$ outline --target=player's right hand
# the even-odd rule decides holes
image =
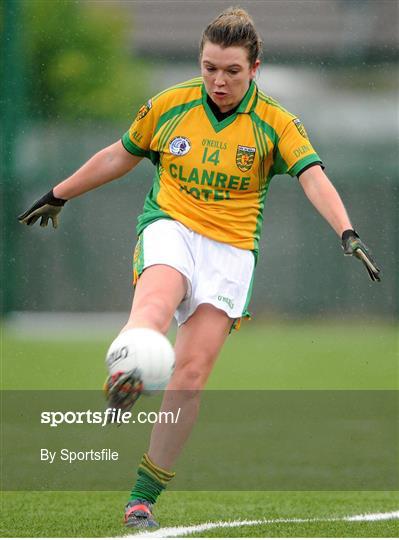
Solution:
[[[29,226],[33,225],[41,217],[40,227],[46,227],[50,218],[55,229],[58,225],[58,214],[61,212],[62,208],[67,201],[66,200],[55,197],[52,190],[34,203],[26,212],[18,216],[18,221]]]
[[[366,245],[361,241],[356,231],[349,229],[342,233],[342,245],[345,255],[354,256],[362,261],[372,281],[381,281],[380,270]]]

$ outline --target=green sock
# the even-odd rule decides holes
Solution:
[[[130,500],[139,499],[144,499],[154,504],[160,494],[166,487],[169,482],[175,475],[175,474],[159,467],[152,462],[146,453],[145,453],[138,468],[138,477],[130,495]]]

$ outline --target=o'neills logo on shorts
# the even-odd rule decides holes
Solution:
[[[181,156],[185,155],[189,152],[191,148],[191,144],[188,138],[186,137],[180,136],[176,136],[178,137],[173,138],[170,143],[169,145],[169,149],[172,154],[177,156]]]
[[[250,170],[253,164],[255,158],[256,148],[238,145],[237,149],[236,158],[236,165],[242,172],[246,172]]]
[[[221,295],[218,295],[217,300],[218,298],[218,301],[226,303],[230,308],[231,309],[235,308],[234,307],[234,303],[232,299]]]

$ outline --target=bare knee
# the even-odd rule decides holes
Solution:
[[[204,379],[206,380],[203,374],[200,369],[187,367],[185,369],[181,369],[177,371],[174,378],[174,382],[178,385],[180,390],[202,390],[204,383]]]
[[[174,373],[171,382],[174,390],[187,390],[195,392],[199,392],[203,389],[205,385],[213,365],[213,359],[204,353],[192,353],[189,358],[187,358],[185,362],[178,362]]]

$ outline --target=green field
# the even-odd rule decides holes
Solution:
[[[385,390],[398,388],[398,332],[396,326],[381,324],[338,324],[294,323],[279,325],[266,323],[248,324],[230,337],[209,382],[209,389],[283,389]],[[212,522],[279,520],[274,522],[211,528],[202,532],[187,534],[191,536],[240,537],[395,537],[399,534],[398,518],[373,521],[344,521],[344,517],[399,511],[399,492],[365,491],[352,492],[246,491],[243,478],[243,492],[193,492],[171,491],[163,494],[156,508],[156,516],[164,527],[181,527]],[[127,534],[122,524],[122,510],[128,494],[124,492],[4,492],[2,499],[2,536],[59,537],[121,536]],[[77,340],[72,339],[43,341],[4,332],[2,342],[2,389],[98,389],[102,384],[105,373],[103,359],[112,334],[97,339]],[[169,531],[169,536],[187,536],[185,530]],[[301,522],[288,522],[294,519],[310,520]],[[135,473],[126,471],[133,478]]]
[[[358,323],[339,324],[300,322],[280,325],[265,323],[244,322],[241,330],[233,332],[227,341],[208,383],[208,389],[394,389],[399,387],[398,348],[398,327],[394,325]],[[2,389],[101,389],[105,376],[104,358],[108,347],[114,336],[110,333],[94,340],[73,339],[55,340],[25,339],[13,333],[4,332],[2,341],[3,359]]]
[[[398,499],[391,493],[350,492],[346,493],[294,492],[199,492],[169,492],[162,495],[157,507],[156,516],[164,527],[176,527],[207,522],[268,519],[320,518],[321,522],[307,523],[283,523],[211,529],[202,534],[192,534],[188,536],[243,537],[396,537],[398,533],[398,522],[393,520],[377,522],[330,522],[322,520],[379,511],[386,512],[398,510]],[[118,492],[35,492],[31,493],[8,493],[4,501],[3,536],[43,537],[89,537],[120,536],[128,534],[122,523],[122,510],[127,494]]]

